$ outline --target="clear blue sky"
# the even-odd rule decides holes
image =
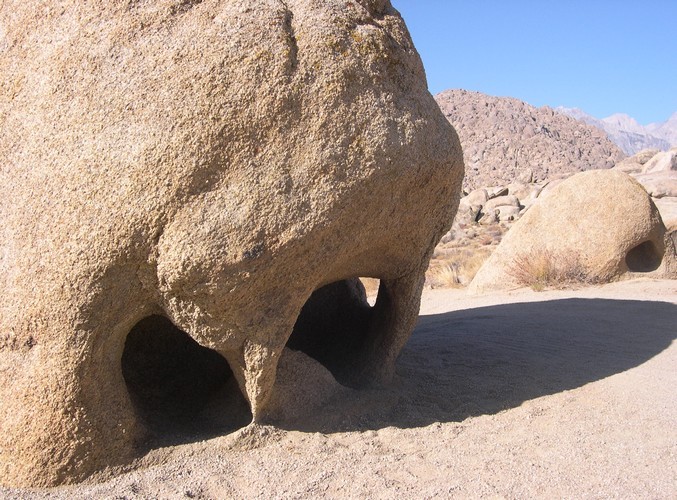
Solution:
[[[600,119],[617,112],[629,114],[642,124],[667,120],[677,109],[677,0],[407,0],[390,0],[403,16],[425,65],[430,91],[434,94],[449,88],[475,90],[492,95],[517,97],[533,105],[577,107]]]

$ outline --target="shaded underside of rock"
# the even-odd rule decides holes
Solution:
[[[10,485],[43,486],[80,480],[98,468],[125,462],[137,455],[154,414],[141,411],[137,401],[155,401],[159,387],[146,384],[133,349],[166,346],[173,334],[197,359],[212,360],[205,373],[231,379],[247,399],[255,421],[263,417],[274,383],[277,363],[303,306],[314,290],[362,275],[382,279],[379,300],[364,330],[363,350],[353,354],[356,380],[386,381],[416,319],[426,265],[434,247],[453,219],[464,171],[458,138],[427,91],[422,65],[399,15],[387,1],[229,0],[204,2],[46,1],[39,6],[12,0],[0,4],[0,232],[0,427],[0,482]],[[128,344],[130,331],[147,333]],[[130,394],[130,387],[143,387],[142,394]],[[169,322],[172,334],[158,333]]]

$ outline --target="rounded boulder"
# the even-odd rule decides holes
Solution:
[[[677,277],[677,262],[674,244],[668,234],[658,211],[645,189],[629,175],[616,170],[594,170],[577,174],[562,182],[538,200],[507,233],[499,245],[475,276],[469,287],[471,294],[540,284],[550,286],[607,282],[626,276]]]

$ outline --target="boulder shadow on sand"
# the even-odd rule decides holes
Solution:
[[[332,401],[319,411],[292,421],[275,423],[286,429],[328,433],[379,429],[387,427],[414,428],[438,422],[460,422],[469,417],[495,414],[532,399],[580,387],[641,365],[666,349],[676,337],[674,319],[677,315],[677,306],[666,302],[596,299],[564,299],[540,302],[504,304],[419,317],[418,324],[397,365],[397,379],[391,386],[350,392]]]

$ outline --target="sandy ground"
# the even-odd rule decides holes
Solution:
[[[297,401],[296,412],[279,414],[276,426],[249,427],[232,435],[153,449],[130,472],[105,471],[84,484],[36,492],[0,489],[0,496],[11,498],[295,498],[336,497],[381,498],[524,498],[677,498],[677,345],[677,281],[635,280],[575,291],[517,291],[469,298],[460,290],[434,290],[425,292],[419,324],[399,361],[396,382],[387,388],[356,391],[339,387],[323,368],[299,353],[287,353],[279,372],[287,379],[282,391]]]

